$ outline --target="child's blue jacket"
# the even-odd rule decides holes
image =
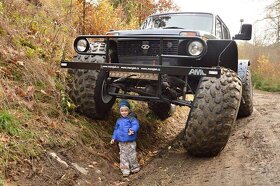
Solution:
[[[128,116],[129,117],[123,117],[119,118],[116,122],[115,127],[113,134],[112,139],[116,140],[120,142],[127,142],[136,141],[137,137],[137,132],[140,127],[139,124],[139,120],[138,122],[137,118]],[[129,129],[131,128],[134,132],[134,134],[132,135],[128,135]]]

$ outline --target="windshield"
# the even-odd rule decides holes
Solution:
[[[212,33],[213,17],[213,15],[209,14],[169,14],[167,15],[158,15],[149,17],[143,24],[141,28],[142,29],[184,29],[205,31],[211,33]]]

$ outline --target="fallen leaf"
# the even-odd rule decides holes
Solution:
[[[27,94],[23,91],[24,90],[19,87],[17,86],[16,85],[15,90],[16,95],[20,96],[21,97],[25,97],[26,95]]]
[[[94,168],[94,166],[92,165],[88,165],[89,168]]]
[[[113,166],[118,167],[119,167],[119,164],[117,163],[113,163]]]
[[[6,186],[12,186],[12,184],[10,180],[6,180],[4,184]]]
[[[250,131],[246,131],[246,133],[244,130],[243,134],[243,138],[248,139],[246,138],[251,138],[253,136],[251,132]]]
[[[4,143],[9,141],[9,136],[3,135],[5,136],[1,136],[1,141],[4,142]]]
[[[140,159],[139,163],[140,165],[144,165],[145,163],[144,159]]]
[[[30,100],[34,98],[35,89],[34,86],[29,86],[27,87],[26,96],[25,97]]]
[[[16,63],[21,66],[24,66],[24,62],[22,61],[17,61]]]
[[[156,156],[158,152],[159,151],[149,151],[148,155],[151,156]]]
[[[46,95],[48,94],[45,92],[45,91],[41,89],[40,92]]]
[[[2,71],[4,71],[4,73],[8,76],[12,75],[12,70],[8,68],[2,68]]]
[[[39,142],[43,144],[47,143],[46,142],[46,141],[43,137],[39,137]]]
[[[29,102],[23,101],[22,103],[31,111],[35,110],[34,109],[34,101]]]
[[[52,121],[51,124],[52,129],[53,128],[57,128],[57,122],[56,121]]]

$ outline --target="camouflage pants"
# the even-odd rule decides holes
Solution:
[[[133,142],[119,142],[120,154],[120,168],[123,174],[128,174],[139,168],[139,166],[136,155],[136,143],[135,141]]]

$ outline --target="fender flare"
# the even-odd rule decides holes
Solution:
[[[240,78],[242,82],[242,84],[245,84],[246,83],[246,79],[247,71],[250,65],[250,60],[246,59],[241,59],[243,60],[238,60],[238,75]]]

